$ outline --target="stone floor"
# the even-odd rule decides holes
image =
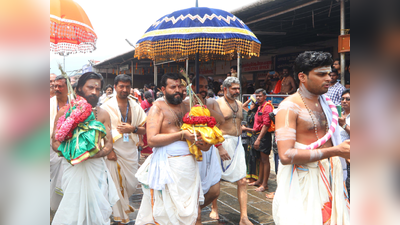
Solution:
[[[239,204],[237,197],[237,188],[236,184],[224,181],[221,181],[221,189],[218,201],[219,214],[220,218],[219,220],[213,220],[208,217],[211,210],[210,206],[206,207],[202,210],[202,223],[209,225],[235,225],[239,224],[240,217]],[[268,191],[260,193],[255,191],[256,187],[252,186],[248,186],[248,217],[253,224],[268,225],[274,225],[272,214],[272,201],[266,198],[265,195]],[[137,210],[129,215],[131,220],[130,225],[134,225],[136,216],[142,199],[142,192],[140,187],[138,185],[138,189],[136,193],[130,197],[130,204]],[[275,173],[272,169],[268,184],[270,193],[276,190],[276,177]],[[271,160],[271,167],[274,168],[273,153],[271,153],[270,162]],[[115,225],[118,223],[113,223],[111,224]]]

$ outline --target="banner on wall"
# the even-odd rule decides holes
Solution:
[[[215,66],[212,65],[214,64],[206,64],[199,67],[199,72],[200,74],[205,76],[210,75],[215,75]]]
[[[270,60],[266,61],[255,61],[243,62],[242,64],[241,71],[244,72],[261,71],[267,70],[271,70],[272,68],[272,61]]]

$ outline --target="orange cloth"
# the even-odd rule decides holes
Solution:
[[[276,83],[273,93],[278,94],[279,94],[281,90],[282,80],[280,80]]]

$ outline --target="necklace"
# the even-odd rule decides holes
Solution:
[[[227,100],[225,96],[224,97],[224,98],[228,106],[229,106],[233,113],[233,120],[235,124],[235,120],[237,116],[238,115],[236,115],[239,109],[238,105],[235,99],[236,109],[235,111]]]
[[[94,109],[95,113],[95,120],[97,120],[97,107],[93,107],[95,108],[92,108],[92,112]]]
[[[318,141],[319,139],[319,137],[317,131],[317,126],[315,121],[314,120],[313,114],[305,102],[303,98],[303,97],[300,92],[298,92],[308,112],[312,120],[314,126],[315,134],[317,138]],[[328,132],[328,124],[326,120],[326,132]]]
[[[174,111],[172,110],[167,101],[164,96],[165,103],[167,104],[167,105],[172,114],[174,115],[175,119],[175,125],[180,129],[182,126],[182,117],[183,119],[182,113],[183,115],[182,102],[180,106],[181,106],[181,111],[179,115]]]
[[[233,119],[232,121],[236,129],[236,133],[237,137],[239,135],[239,131],[238,127],[236,123],[236,119],[237,115],[236,115],[239,110],[238,104],[237,103],[235,99],[236,109],[235,111],[227,100],[225,96],[224,97],[224,98],[228,106],[229,106],[233,113]]]

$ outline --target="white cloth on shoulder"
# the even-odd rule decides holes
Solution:
[[[231,159],[232,160],[228,160],[222,161],[219,154],[217,154],[217,158],[222,172],[221,178],[227,181],[231,182],[235,182],[245,177],[247,168],[246,170],[245,154],[241,139],[241,137],[239,136],[224,135],[225,140],[222,144],[223,148],[227,151]]]
[[[193,155],[190,154],[187,143],[182,141],[178,141],[163,147],[153,148],[153,154],[150,155],[139,169],[136,176],[142,184],[143,196],[140,208],[136,219],[135,224],[139,225],[148,224],[175,225],[187,225],[194,224],[197,218],[199,203],[203,204],[204,200],[199,173],[198,166]]]
[[[350,205],[347,199],[347,194],[344,187],[342,166],[339,157],[331,157],[329,161],[325,159],[315,162],[299,165],[287,165],[279,164],[279,172],[277,176],[277,188],[273,202],[273,216],[275,224],[280,225],[319,225],[323,224],[350,225]],[[324,98],[320,98],[320,101],[330,126],[332,118],[332,114],[330,109]],[[340,135],[337,128],[331,139],[334,146],[340,144]],[[305,149],[306,145],[296,142],[294,147],[300,149]]]
[[[92,158],[73,166],[66,161],[63,161],[64,172],[62,184],[62,188],[64,192],[64,196],[57,211],[53,220],[52,225],[110,225],[110,216],[112,212],[112,206],[119,200],[115,185],[111,178],[106,166],[103,158]]]
[[[214,147],[214,144],[210,149],[209,151],[202,151],[203,159],[202,161],[198,161],[199,169],[201,180],[202,189],[204,194],[205,194],[209,191],[210,187],[216,184],[220,181],[222,173],[219,163],[217,155],[219,155],[218,149]]]

